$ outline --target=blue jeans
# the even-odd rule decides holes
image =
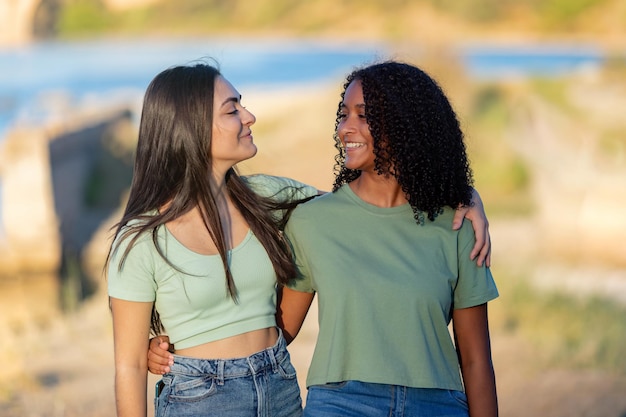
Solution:
[[[279,330],[279,338],[274,346],[244,358],[221,360],[198,359],[175,355],[171,372],[167,373],[157,384],[157,394],[155,398],[155,417],[213,416],[228,417],[297,417],[302,415],[302,403],[295,369],[291,363],[284,338]]]
[[[358,381],[346,381],[344,382],[311,386],[308,390],[306,405],[304,411],[304,417],[451,417],[468,417],[468,407],[465,392],[450,390],[422,388],[415,388],[393,385],[366,383]]]

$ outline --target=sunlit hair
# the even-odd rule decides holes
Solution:
[[[397,180],[412,208],[417,222],[423,224],[425,214],[430,220],[434,219],[444,206],[457,207],[461,205],[470,206],[473,180],[464,142],[464,137],[455,113],[443,91],[433,79],[420,69],[412,65],[393,61],[387,61],[357,69],[347,76],[338,108],[335,129],[335,144],[337,151],[333,191],[361,176],[361,171],[348,169],[344,164],[346,155],[337,133],[345,92],[352,81],[361,80],[365,105],[365,116],[374,141],[375,168],[379,175],[392,175]]]
[[[121,258],[120,269],[132,246],[142,233],[150,233],[155,246],[162,257],[173,267],[185,272],[175,259],[167,259],[157,239],[157,230],[197,206],[201,211],[204,223],[219,252],[226,275],[226,288],[231,297],[237,302],[237,290],[228,264],[226,239],[213,193],[211,143],[212,135],[214,90],[217,77],[221,75],[218,67],[204,63],[196,63],[191,65],[173,67],[163,71],[154,78],[148,87],[144,97],[132,182],[128,201],[121,221],[115,225],[116,244],[112,245],[111,251],[115,250],[122,239],[131,238],[130,244]],[[279,228],[283,226],[272,216],[273,210],[289,206],[260,196],[253,192],[232,167],[226,175],[226,188],[229,196],[267,252],[273,265],[279,283],[284,284],[296,274],[290,251]],[[152,331],[157,334],[162,328],[157,313],[153,310]]]

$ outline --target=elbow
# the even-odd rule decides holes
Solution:
[[[281,318],[282,317],[277,317],[277,324],[281,331],[284,339],[285,339],[287,345],[288,345],[294,340],[298,333],[298,331],[293,329],[290,329],[290,326],[286,325],[285,324]]]
[[[295,338],[296,335],[292,335],[284,331],[283,332],[283,336],[285,340],[287,345],[291,344],[291,343]]]

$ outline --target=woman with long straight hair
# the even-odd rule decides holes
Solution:
[[[108,261],[108,288],[114,328],[116,402],[119,416],[146,416],[147,351],[150,334],[167,333],[176,347],[176,363],[157,386],[156,416],[299,416],[302,410],[298,383],[282,335],[275,322],[276,285],[287,282],[296,272],[280,229],[281,211],[292,202],[316,195],[318,190],[288,179],[261,175],[241,178],[234,169],[235,164],[254,156],[257,151],[251,128],[256,119],[241,103],[241,95],[220,73],[214,65],[198,64],[170,68],[155,76],[146,91],[142,111],[132,184],[126,208],[116,230]]]

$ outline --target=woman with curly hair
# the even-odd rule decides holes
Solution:
[[[391,61],[360,68],[347,77],[336,119],[337,173],[333,191],[295,208],[284,231],[292,245],[299,275],[283,290],[278,319],[288,341],[297,335],[316,292],[318,296],[319,333],[307,380],[308,393],[304,416],[496,416],[498,412],[494,372],[491,357],[486,303],[499,295],[488,267],[471,261],[469,254],[476,240],[468,221],[457,231],[448,227],[457,207],[470,205],[473,191],[471,172],[458,120],[446,96],[434,80],[416,66]],[[452,322],[454,341],[447,326]]]

